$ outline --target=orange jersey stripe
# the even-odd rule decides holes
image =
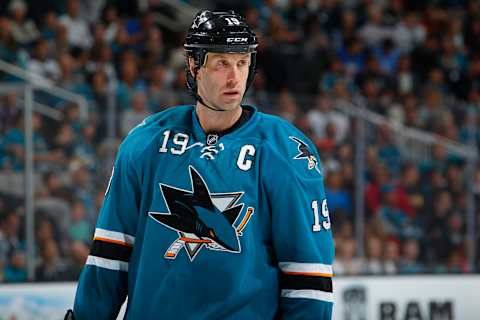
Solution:
[[[99,237],[95,237],[94,240],[97,240],[105,242],[118,244],[130,247],[133,247],[133,245],[125,242],[124,241],[116,240],[105,238]]]
[[[313,273],[305,272],[284,272],[285,274],[296,275],[314,276],[323,277],[333,277],[333,275],[331,274],[319,273],[311,272]]]
[[[189,243],[209,243],[213,242],[211,240],[197,239],[185,237],[182,237],[178,239]]]
[[[247,224],[254,212],[254,208],[250,207],[247,210],[246,215],[245,215],[237,229],[238,234],[239,233],[242,233],[243,229],[245,228]]]

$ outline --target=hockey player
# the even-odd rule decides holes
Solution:
[[[68,317],[78,319],[114,319],[128,295],[125,319],[331,319],[333,298],[332,293],[332,261],[334,253],[329,214],[324,190],[322,171],[317,151],[308,138],[285,120],[259,112],[255,107],[240,104],[246,90],[253,80],[256,56],[257,38],[242,17],[232,12],[201,11],[194,19],[185,40],[187,85],[198,101],[195,106],[177,106],[149,117],[129,133],[120,147],[96,227],[91,251],[79,281],[73,310]]]

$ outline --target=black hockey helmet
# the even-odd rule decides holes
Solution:
[[[187,33],[184,46],[186,53],[186,69],[187,87],[196,98],[200,101],[197,91],[196,74],[199,68],[204,65],[206,54],[210,52],[237,53],[251,53],[251,59],[246,86],[247,90],[253,80],[255,72],[256,58],[256,48],[258,45],[257,37],[253,31],[246,23],[242,16],[238,15],[234,11],[222,12],[217,12],[206,10],[201,10],[195,17],[192,24]],[[194,75],[192,75],[189,69],[189,58],[193,58],[195,64],[194,69]]]

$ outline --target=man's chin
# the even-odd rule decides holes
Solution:
[[[222,101],[221,108],[225,110],[233,110],[239,107],[241,102],[241,100],[239,99],[230,99]]]

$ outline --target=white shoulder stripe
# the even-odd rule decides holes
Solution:
[[[133,245],[135,241],[135,237],[132,236],[124,233],[113,231],[111,231],[99,228],[95,228],[94,238],[101,238],[118,241],[123,242],[127,244]]]
[[[318,273],[328,275],[333,275],[332,265],[316,263],[308,263],[288,262],[279,262],[279,267],[282,272],[289,273],[289,272],[296,273],[294,272],[301,273]]]
[[[333,293],[316,290],[298,290],[282,289],[281,292],[281,297],[290,298],[304,298],[324,301],[329,302],[333,302]]]
[[[86,262],[86,265],[93,265],[99,267],[116,271],[123,271],[128,272],[129,263],[127,262],[117,260],[113,260],[95,256],[89,255]]]

